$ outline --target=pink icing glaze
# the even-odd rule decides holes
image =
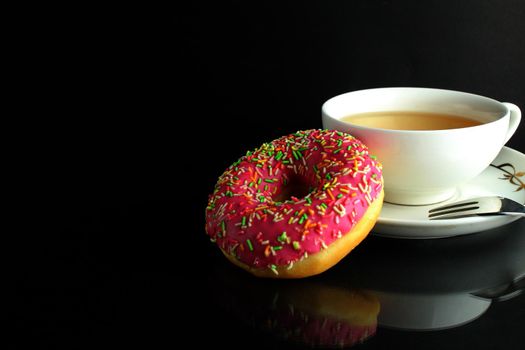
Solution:
[[[381,192],[383,185],[381,166],[368,152],[368,148],[356,138],[343,132],[315,129],[298,132],[264,144],[253,152],[249,152],[228,168],[219,178],[214,191],[210,196],[206,212],[206,230],[211,239],[223,250],[247,265],[258,268],[269,268],[276,272],[276,266],[289,265],[320,251],[351,230],[360,219],[369,206]],[[303,198],[286,198],[288,189],[303,185],[311,187]]]

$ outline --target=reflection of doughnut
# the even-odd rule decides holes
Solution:
[[[275,303],[277,307],[268,316],[267,327],[274,331],[280,332],[281,336],[313,346],[338,346],[342,347],[349,346],[362,342],[376,333],[377,322],[380,306],[379,301],[373,296],[357,290],[323,286],[308,286],[310,287],[292,290],[287,293],[281,293]]]
[[[211,298],[227,317],[233,316],[246,325],[266,332],[278,339],[305,344],[309,346],[332,347],[350,346],[364,341],[376,333],[380,304],[375,296],[365,291],[348,285],[348,281],[335,280],[329,283],[322,279],[310,279],[282,281],[254,280],[239,271],[218,265],[214,269],[213,277],[208,281],[208,288],[214,289]],[[231,325],[235,320],[228,320],[224,326]],[[288,348],[284,344],[276,347]],[[246,337],[251,337],[248,333]]]
[[[367,147],[350,135],[341,132],[325,130],[307,130],[279,138],[242,157],[228,168],[219,178],[206,210],[206,230],[212,241],[216,241],[221,250],[230,261],[258,276],[296,278],[318,274],[333,266],[365,238],[375,223],[382,205],[383,193],[381,166],[368,152]]]

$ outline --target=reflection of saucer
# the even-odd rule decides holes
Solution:
[[[384,203],[380,216],[373,231],[374,234],[399,238],[437,238],[467,234],[486,230],[501,226],[516,220],[520,217],[513,216],[494,216],[474,217],[444,220],[427,220],[428,210],[437,205],[423,206],[406,206]],[[507,197],[525,204],[525,155],[508,147],[504,147],[496,158],[486,170],[472,181],[460,187],[454,197],[439,204],[444,204],[474,197],[496,195]]]

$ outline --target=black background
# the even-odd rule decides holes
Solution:
[[[376,87],[411,86],[451,89],[479,94],[525,107],[525,2],[517,0],[487,1],[428,1],[247,2],[243,1],[195,2],[166,9],[91,8],[53,17],[28,34],[33,56],[25,67],[34,73],[36,88],[45,88],[47,93],[40,106],[50,116],[33,124],[39,137],[29,161],[36,160],[31,170],[39,176],[32,180],[36,195],[26,202],[39,214],[32,219],[43,233],[31,242],[19,264],[26,272],[17,276],[13,317],[21,335],[13,344],[20,345],[30,340],[74,349],[86,344],[111,345],[178,343],[187,337],[205,343],[219,336],[206,322],[221,322],[199,307],[197,313],[189,313],[200,298],[207,298],[200,279],[210,264],[224,262],[203,232],[206,199],[221,172],[249,149],[299,129],[321,128],[320,105],[328,98],[347,91]],[[525,152],[525,129],[522,125],[507,145]]]
[[[51,102],[63,102],[52,109],[54,117],[40,121],[47,131],[46,144],[54,147],[46,155],[57,169],[67,168],[61,178],[88,199],[103,200],[124,195],[156,199],[174,199],[189,188],[194,197],[209,193],[215,180],[224,169],[247,150],[295,130],[321,127],[320,110],[323,102],[334,95],[358,89],[394,86],[414,86],[451,89],[474,93],[525,106],[525,69],[522,64],[525,57],[525,6],[519,0],[491,1],[370,1],[290,2],[249,4],[241,1],[194,2],[167,9],[112,9],[60,18],[60,24],[49,23],[50,35],[40,35],[47,40],[47,58],[51,57],[52,66],[37,67],[58,85]],[[522,126],[507,145],[523,151],[525,132]]]

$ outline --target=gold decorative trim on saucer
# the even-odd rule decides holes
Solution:
[[[525,172],[523,171],[516,172],[515,168],[512,164],[508,163],[504,163],[500,165],[497,165],[491,164],[491,166],[499,169],[504,172],[503,177],[499,178],[499,179],[503,180],[507,180],[512,184],[518,186],[518,188],[514,191],[518,192],[517,191],[525,190],[525,183],[521,180],[518,178],[525,176]],[[510,171],[504,168],[509,168],[513,171]]]

